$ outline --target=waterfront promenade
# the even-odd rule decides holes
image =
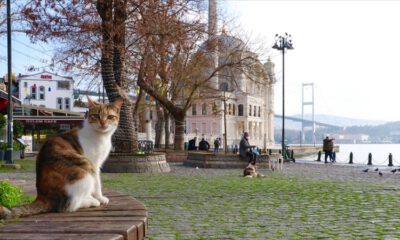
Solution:
[[[400,200],[400,173],[391,173],[392,168],[381,168],[376,171],[374,166],[368,167],[368,172],[363,172],[368,166],[313,163],[302,163],[301,159],[294,163],[285,163],[283,171],[273,172],[267,169],[259,169],[267,177],[255,179],[248,179],[241,177],[241,169],[198,169],[185,167],[178,163],[171,164],[171,172],[160,174],[103,174],[104,185],[108,188],[130,194],[146,205],[149,211],[149,231],[146,239],[400,239],[400,210],[397,205]],[[34,173],[0,173],[0,180],[7,178],[34,181]]]

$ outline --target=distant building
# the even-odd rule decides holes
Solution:
[[[336,134],[333,136],[335,139],[335,143],[342,144],[348,144],[365,143],[370,143],[370,140],[369,135],[365,134]]]
[[[61,76],[45,71],[40,73],[29,75],[20,75],[17,77],[18,87],[18,92],[19,98],[23,104],[55,109],[62,110],[71,111],[73,104],[73,88],[74,80],[70,77]]]

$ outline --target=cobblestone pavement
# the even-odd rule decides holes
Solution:
[[[154,187],[154,183],[150,184],[143,178],[130,180],[142,183],[124,189],[146,204],[149,209],[149,239],[400,239],[400,209],[396,206],[400,199],[400,174],[390,172],[395,168],[381,167],[375,172],[376,167],[312,163],[297,163],[284,164],[284,170],[275,172],[265,169],[259,171],[267,177],[256,179],[245,179],[241,177],[241,169],[197,169],[184,167],[179,164],[171,164],[172,172],[165,175],[176,176],[182,181],[180,186],[159,183],[158,190],[154,191],[145,188]]]
[[[400,239],[400,210],[397,205],[400,201],[400,172],[392,173],[393,167],[374,167],[303,162],[285,163],[283,171],[271,171],[267,169],[258,169],[262,174],[267,175],[263,178],[247,179],[241,177],[242,169],[198,169],[185,167],[177,163],[171,164],[171,173],[154,175],[142,174],[103,174],[104,184],[110,187],[118,183],[119,189],[132,195],[145,204],[149,211],[149,233],[146,239]],[[34,173],[0,173],[0,180],[9,179],[23,179],[34,182]]]

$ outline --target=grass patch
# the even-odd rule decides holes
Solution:
[[[24,160],[20,159],[22,160],[16,160],[14,161],[15,163],[20,165],[21,167],[20,169],[2,168],[0,166],[0,173],[9,172],[35,172],[36,161],[34,160]],[[2,164],[6,163],[4,161],[0,161],[1,165]]]

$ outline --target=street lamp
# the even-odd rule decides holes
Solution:
[[[285,49],[291,50],[293,48],[291,35],[287,33],[286,32],[284,36],[279,36],[277,33],[275,36],[275,43],[272,48],[282,51],[282,156],[286,158],[285,151],[285,142],[284,144],[285,136],[285,91],[284,76],[285,70],[284,72],[285,61],[285,57],[284,59],[285,53]]]
[[[7,137],[7,145],[6,158],[5,160],[7,164],[12,164],[13,162],[12,156],[13,146],[13,120],[12,97],[12,66],[11,59],[12,61],[11,55],[12,53],[11,48],[12,50],[11,43],[11,0],[7,0],[7,48],[8,76],[7,74],[8,82],[8,109],[7,107],[8,114]]]

